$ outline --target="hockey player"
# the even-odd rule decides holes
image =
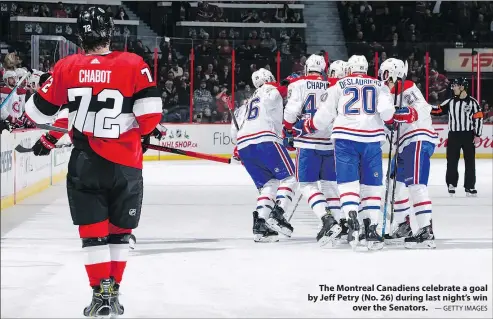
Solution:
[[[338,197],[335,172],[333,147],[330,137],[331,129],[330,125],[327,129],[300,136],[295,133],[294,146],[297,150],[296,165],[296,177],[300,185],[303,196],[308,200],[308,204],[316,215],[322,222],[322,227],[316,237],[320,245],[330,247],[334,245],[336,237],[343,231],[336,221],[342,217],[338,215],[334,217],[327,205],[326,195],[320,189],[325,186],[326,191],[336,189],[329,198],[334,198]],[[318,55],[312,55],[305,61],[305,76],[296,79],[288,86],[288,101],[285,108],[284,117],[284,127],[290,136],[294,125],[298,118],[305,120],[313,117],[319,104],[323,102],[327,97],[326,91],[331,83],[321,78],[326,66],[324,58]],[[332,79],[333,85],[338,79]],[[323,185],[319,187],[318,181]]]
[[[404,241],[406,247],[411,248],[417,245],[435,249],[434,236],[432,226],[432,204],[427,187],[430,168],[430,159],[434,152],[435,146],[438,142],[438,134],[434,131],[430,113],[432,108],[426,101],[421,92],[412,81],[406,80],[403,85],[396,80],[403,77],[407,72],[407,67],[402,60],[394,59],[388,59],[380,66],[379,77],[389,88],[396,102],[400,101],[400,94],[404,94],[402,108],[397,108],[393,119],[399,123],[400,136],[398,143],[396,194],[394,211],[396,228],[385,240],[390,243]],[[412,201],[413,208],[419,229],[413,236],[409,221],[410,205]],[[408,192],[404,191],[407,186]]]
[[[125,52],[113,52],[109,50],[113,27],[113,19],[100,7],[91,7],[81,12],[77,20],[78,33],[83,49],[87,54],[75,54],[58,61],[53,70],[53,75],[26,104],[26,113],[36,123],[49,123],[62,105],[67,105],[69,114],[70,132],[74,148],[68,165],[67,190],[73,224],[78,225],[83,249],[87,255],[86,269],[90,285],[93,289],[92,302],[83,311],[85,316],[92,317],[124,314],[124,310],[118,299],[120,285],[127,260],[130,232],[138,226],[141,211],[143,186],[142,171],[142,150],[141,139],[155,128],[161,118],[162,102],[148,65],[137,55]]]
[[[15,71],[6,71],[3,76],[5,84],[6,85],[0,88],[0,100],[2,104],[1,113],[1,119],[9,122],[13,128],[23,128],[28,123],[24,117],[23,117],[26,93],[25,88],[17,87],[16,91],[9,95],[13,90],[17,83],[20,78],[17,75]]]
[[[294,174],[294,165],[286,149],[282,144],[282,138],[283,100],[271,71],[261,68],[252,74],[252,80],[256,90],[246,106],[244,115],[238,132],[232,125],[232,136],[237,140],[237,155],[243,163],[259,191],[256,210],[253,214],[254,218],[254,238],[256,242],[273,240],[279,232],[288,237],[292,234],[293,228],[283,215],[293,198],[296,181]]]
[[[354,55],[347,61],[349,76],[338,81],[337,84],[327,90],[328,96],[311,120],[306,121],[305,126],[307,131],[325,130],[334,121],[331,139],[335,140],[336,175],[342,208],[348,221],[348,241],[354,248],[358,243],[359,224],[357,214],[359,205],[362,211],[366,211],[371,220],[371,224],[367,233],[367,247],[373,250],[383,248],[383,240],[377,232],[377,227],[380,215],[380,208],[382,184],[382,151],[379,143],[385,140],[384,123],[392,120],[394,109],[390,95],[390,90],[380,81],[367,76],[368,63],[364,56]]]
[[[38,91],[38,90],[40,87],[40,79],[44,72],[36,70],[33,70],[33,72],[29,78],[28,86],[34,91]]]

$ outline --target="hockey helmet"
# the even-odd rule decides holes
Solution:
[[[270,82],[275,82],[275,79],[271,72],[263,68],[261,68],[253,73],[252,76],[252,81],[256,89],[260,87],[264,84]]]
[[[15,69],[15,71],[16,75],[18,81],[19,80],[23,77],[29,73],[26,69],[22,68],[19,68]]]
[[[305,62],[305,67],[304,71],[306,76],[309,72],[316,72],[321,74],[325,71],[326,65],[325,58],[322,56],[314,54],[312,54]]]
[[[77,22],[77,33],[82,45],[86,49],[91,49],[98,46],[109,44],[114,28],[114,22],[112,18],[105,10],[100,7],[91,7],[86,10],[80,12]]]
[[[5,82],[10,78],[12,78],[17,79],[17,75],[15,71],[9,70],[7,71],[5,71],[3,75],[3,79]]]
[[[390,78],[395,83],[398,79],[402,79],[407,73],[407,62],[405,63],[401,60],[393,58],[389,58],[382,63],[379,70],[378,75],[380,80],[384,81],[388,81]]]
[[[469,84],[466,78],[462,77],[461,77],[454,79],[451,84],[451,88],[452,87],[455,85],[459,86],[463,86],[465,90],[466,89],[467,89]]]
[[[349,58],[347,65],[349,74],[356,73],[365,73],[366,75],[368,68],[368,63],[364,55],[354,55]]]
[[[332,62],[329,67],[329,77],[334,78],[342,78],[346,76],[347,70],[347,62],[341,60],[337,60],[333,62]]]

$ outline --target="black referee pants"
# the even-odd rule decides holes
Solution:
[[[460,152],[462,148],[465,165],[465,171],[464,188],[469,189],[474,189],[476,181],[475,168],[475,156],[474,135],[474,131],[464,131],[454,132],[450,131],[448,135],[447,150],[446,154],[447,160],[446,183],[455,187],[457,187],[459,177],[458,170],[458,165],[460,157]]]

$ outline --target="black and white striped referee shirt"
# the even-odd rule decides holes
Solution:
[[[433,107],[431,114],[438,116],[448,114],[448,125],[449,131],[457,132],[458,131],[474,131],[476,136],[481,136],[483,124],[483,114],[480,105],[476,99],[468,95],[462,99],[457,96],[446,100],[438,106]]]

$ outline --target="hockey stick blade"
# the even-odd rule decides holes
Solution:
[[[37,128],[50,131],[54,131],[58,132],[65,133],[65,134],[69,132],[68,129],[66,129],[50,125],[46,124],[35,124]]]

